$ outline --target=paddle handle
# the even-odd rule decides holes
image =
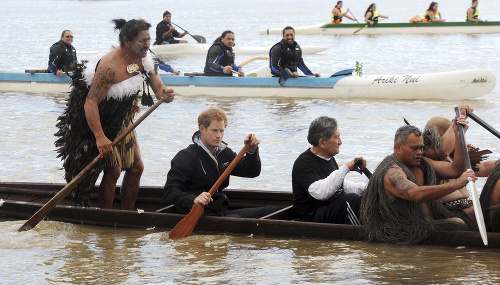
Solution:
[[[172,22],[171,23],[179,28],[185,32],[186,30],[181,27],[178,25]],[[188,33],[189,35],[199,43],[201,42],[192,35],[193,34]]]
[[[372,174],[368,168],[366,167],[362,169],[361,168],[362,164],[363,164],[362,160],[358,159],[360,158],[355,158],[354,163],[355,161],[355,165],[359,167],[368,179],[370,179],[372,175]]]
[[[199,219],[202,215],[204,211],[204,206],[200,204],[194,204],[190,212],[171,230],[169,234],[169,238],[174,240],[184,238],[190,236]],[[242,149],[233,160],[209,191],[209,194],[212,196],[217,190],[223,182],[230,174],[231,172],[250,148],[250,140],[249,140]],[[247,136],[250,139],[251,135]]]
[[[482,211],[475,183],[474,181],[469,181],[471,197],[472,197],[473,204],[476,220],[481,237],[484,244],[486,247],[488,244],[486,228]],[[464,129],[462,125],[458,124],[464,156],[467,170],[472,170],[469,154],[467,149],[467,145],[465,139]],[[458,107],[455,107],[456,116],[461,116],[460,111]]]
[[[472,169],[472,168],[469,155],[468,153],[467,146],[465,138],[465,134],[464,130],[463,125],[457,123],[458,125],[461,141],[463,150],[463,154],[465,159],[466,167],[468,169]],[[455,107],[455,110],[456,116],[461,116],[460,111],[458,107]]]
[[[97,164],[102,158],[99,154],[93,161],[89,164],[72,180],[39,210],[26,222],[17,230],[20,231],[25,231],[29,230],[33,228],[46,216],[69,194],[89,173]],[[114,147],[121,141],[131,132],[164,101],[159,99],[153,106],[146,111],[143,115],[112,142],[112,146]]]
[[[251,135],[248,135],[249,140],[241,150],[222,174],[216,182],[209,191],[209,194],[212,196],[226,179],[230,174],[232,171],[250,148],[250,139]]]
[[[494,128],[490,125],[474,114],[472,113],[471,113],[467,115],[469,117],[484,128],[494,135],[498,138],[500,138],[500,132],[499,132]]]

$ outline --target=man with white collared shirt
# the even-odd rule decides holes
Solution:
[[[297,157],[292,170],[293,205],[298,217],[303,221],[344,224],[359,224],[359,208],[361,201],[361,196],[366,187],[366,183],[356,183],[344,179],[348,171],[361,171],[353,160],[339,168],[334,156],[339,153],[339,148],[342,143],[336,119],[325,116],[321,116],[311,123],[308,134],[308,142],[313,146]],[[361,168],[366,167],[366,161],[361,157],[357,158],[363,162]]]
[[[222,192],[229,184],[229,176],[223,183],[212,197],[208,192],[237,155],[222,141],[227,123],[227,118],[224,112],[217,108],[211,108],[201,113],[198,118],[199,131],[195,132],[192,138],[193,143],[185,149],[178,152],[171,162],[171,168],[167,176],[164,194],[165,201],[174,205],[177,213],[187,214],[194,204],[202,204],[205,208],[204,215],[227,216],[235,217],[258,218],[276,211],[278,207],[265,207],[228,210],[228,197]],[[244,140],[250,142],[250,149],[230,174],[236,176],[252,178],[260,175],[261,165],[258,149],[260,141],[254,134]]]

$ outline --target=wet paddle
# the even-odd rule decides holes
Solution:
[[[471,195],[473,203],[474,211],[479,230],[482,240],[485,246],[488,246],[487,234],[483,215],[475,183],[474,181],[469,180],[470,190]],[[469,155],[468,154],[467,145],[465,139],[464,130],[462,125],[458,124],[461,139],[467,170],[471,170],[472,169]],[[458,107],[455,107],[456,116],[460,116],[460,111]]]
[[[202,36],[198,35],[193,35],[189,33],[188,34],[192,37],[199,43],[206,43],[206,39]],[[171,23],[179,28],[184,31],[186,30],[176,24],[172,22]]]
[[[39,210],[26,222],[17,231],[26,231],[32,229],[62,201],[89,173],[92,168],[94,168],[101,159],[101,155],[99,155],[89,164],[71,181],[61,190],[49,201]],[[159,106],[163,103],[163,100],[159,100],[150,108],[137,120],[123,133],[112,142],[112,147],[114,147],[121,141],[131,132],[148,116]]]
[[[355,158],[355,165],[358,166],[368,179],[370,179],[372,175],[372,174],[369,169],[365,167],[366,168],[361,169],[362,164],[363,164],[362,160],[361,160],[357,158]]]
[[[194,204],[190,212],[173,228],[169,234],[169,239],[179,239],[187,237],[191,234],[199,219],[204,212],[204,206],[200,204]],[[231,172],[243,157],[250,147],[250,142],[247,142],[243,148],[233,160],[209,191],[209,194],[212,196],[226,179],[230,174]],[[250,135],[247,137],[250,138]]]
[[[475,121],[477,123],[483,127],[498,138],[500,138],[500,132],[499,132],[494,128],[490,125],[474,114],[472,113],[471,113],[467,115],[469,117]]]

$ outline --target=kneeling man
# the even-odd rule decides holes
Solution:
[[[339,168],[334,156],[338,154],[342,143],[336,119],[325,116],[321,116],[311,123],[308,134],[308,142],[313,146],[298,156],[294,164],[292,172],[293,204],[295,210],[301,220],[312,222],[344,224],[359,224],[358,214],[361,200],[361,196],[367,184],[361,183],[355,183],[344,179],[349,171],[360,171],[353,160]],[[366,167],[366,162],[361,156],[359,158],[363,163],[361,167]]]

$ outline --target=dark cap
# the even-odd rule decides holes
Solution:
[[[170,15],[172,14],[168,11],[166,11],[163,13],[163,17],[165,17],[166,15]]]

